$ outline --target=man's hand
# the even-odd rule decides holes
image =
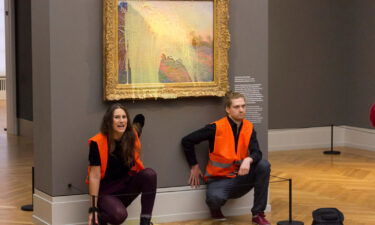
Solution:
[[[253,161],[253,159],[249,157],[246,157],[241,164],[239,169],[238,174],[240,176],[247,175],[250,171],[250,166]]]
[[[198,188],[200,185],[200,178],[203,177],[203,176],[198,164],[194,165],[191,168],[189,180],[189,184],[194,188]]]

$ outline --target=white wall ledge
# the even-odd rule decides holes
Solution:
[[[331,144],[331,127],[316,127],[312,128],[284,129],[272,129],[268,131],[269,151],[292,150],[297,150],[319,148],[330,148]],[[333,146],[342,146],[362,149],[367,150],[375,151],[375,129],[370,129],[348,126],[338,126],[334,128]]]
[[[205,201],[205,185],[198,189],[192,189],[189,187],[180,187],[162,188],[158,189],[155,202],[152,220],[156,223],[173,222],[209,218],[209,211]],[[34,209],[33,222],[38,225],[61,224],[73,224],[78,225],[83,224],[87,224],[87,210],[90,204],[88,195],[80,195],[56,197],[52,197],[36,189],[34,195]],[[249,214],[252,206],[253,198],[253,190],[239,199],[229,200],[223,208],[223,213],[228,216],[242,215]],[[139,196],[127,209],[129,216],[123,225],[128,225],[139,224],[139,218],[141,207]],[[270,211],[272,206],[268,205],[266,211]]]

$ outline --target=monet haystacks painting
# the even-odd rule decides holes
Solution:
[[[227,26],[228,19],[227,10],[227,2],[222,0],[208,1],[158,1],[136,0],[105,0],[104,33],[104,61],[105,67],[104,84],[105,100],[159,98],[172,98],[194,96],[222,96],[227,89],[228,84],[227,79],[228,61],[227,57],[229,45],[229,34]]]

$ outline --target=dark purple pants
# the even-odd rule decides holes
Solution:
[[[156,173],[153,169],[147,168],[132,176],[128,176],[118,180],[100,185],[98,205],[100,211],[100,219],[102,224],[110,223],[114,225],[121,224],[124,222],[128,215],[126,209],[137,196],[141,193],[141,217],[151,218],[156,192],[157,177]]]

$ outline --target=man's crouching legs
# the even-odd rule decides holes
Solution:
[[[213,181],[208,183],[208,185],[206,195],[206,202],[210,210],[211,216],[213,219],[217,220],[222,221],[226,220],[225,216],[223,215],[221,211],[221,207],[225,204],[228,198],[228,194],[226,190],[227,184],[226,180],[216,180],[218,181]]]
[[[270,164],[267,160],[262,159],[255,167],[253,173],[254,171],[254,204],[252,210],[251,210],[253,215],[255,215],[259,213],[263,213],[267,205],[268,191],[269,186],[270,170],[271,172],[270,166],[271,168]]]
[[[270,225],[269,221],[265,218],[264,210],[266,209],[267,203],[269,183],[270,171],[271,171],[270,167],[270,163],[266,160],[262,160],[258,162],[253,171],[255,176],[254,183],[254,204],[252,209],[251,210],[253,215],[252,220],[253,224],[262,225]]]

